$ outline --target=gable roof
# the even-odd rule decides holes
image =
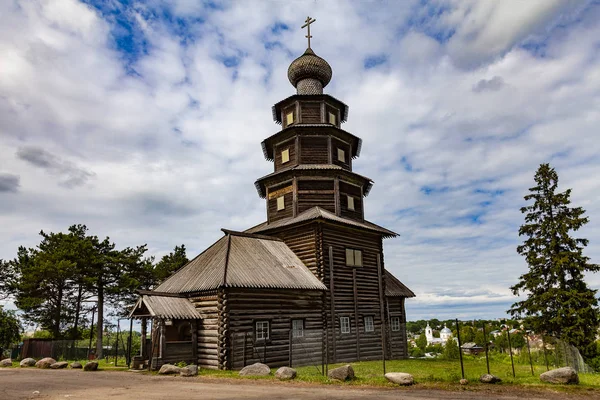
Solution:
[[[153,295],[142,295],[137,302],[129,314],[128,318],[147,316],[163,318],[184,319],[200,319],[202,316],[188,299],[180,297]]]
[[[252,233],[264,232],[266,231],[291,225],[302,222],[318,219],[322,219],[342,224],[365,229],[373,231],[383,235],[384,238],[399,236],[398,234],[368,221],[358,221],[346,218],[340,217],[331,212],[324,209],[318,206],[316,206],[304,211],[296,216],[279,220],[269,223],[265,222],[249,229],[245,232]]]
[[[409,298],[411,297],[415,297],[415,294],[399,280],[388,271],[386,269],[384,274],[385,286],[385,293],[386,297],[405,297]]]
[[[223,230],[226,235],[196,257],[156,288],[157,292],[178,293],[189,293],[215,289],[224,287],[287,289],[302,289],[323,290],[327,289],[289,248],[286,244],[279,239],[266,236]]]

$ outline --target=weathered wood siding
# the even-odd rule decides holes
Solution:
[[[263,362],[272,367],[284,366],[289,365],[290,347],[290,332],[292,324],[292,319],[304,319],[304,337],[297,340],[302,342],[302,346],[294,346],[292,362],[293,366],[321,364],[320,357],[322,346],[322,295],[321,291],[297,290],[267,290],[237,289],[231,288],[226,290],[228,302],[228,332],[231,344],[231,351],[228,356],[228,368],[237,369],[256,362]],[[269,321],[270,332],[268,341],[256,340],[255,333],[255,325],[256,321]],[[319,361],[314,363],[317,356]]]
[[[284,108],[282,114],[282,127],[284,128],[288,126],[287,121],[287,114],[291,112],[292,112],[294,117],[294,121],[292,124],[296,123],[298,120],[298,118],[296,105],[295,103],[291,105]]]
[[[300,163],[305,164],[327,164],[329,161],[328,138],[324,137],[310,136],[304,136],[300,138]]]
[[[325,122],[329,123],[329,113],[333,113],[334,114],[336,118],[336,122],[335,126],[339,127],[340,125],[340,114],[339,109],[328,104],[326,104],[325,109],[326,110],[325,117]]]
[[[274,164],[275,168],[275,172],[283,168],[287,168],[297,164],[296,159],[296,148],[295,144],[296,142],[295,137],[291,139],[286,141],[275,146],[274,152],[275,160]],[[286,148],[289,152],[289,161],[285,163],[282,163],[282,151],[286,150]]]
[[[408,357],[407,348],[406,323],[406,317],[404,307],[404,298],[396,297],[389,297],[386,298],[388,313],[388,333],[389,341],[388,339],[389,346],[388,353],[392,359],[399,359]],[[400,331],[392,331],[391,320],[394,316],[400,318]]]
[[[206,295],[199,295],[190,299],[196,308],[205,317],[197,322],[198,326],[197,335],[197,351],[198,365],[203,368],[218,369],[218,322],[219,314],[217,293]]]
[[[331,144],[332,160],[333,164],[338,165],[347,169],[351,169],[351,162],[350,160],[352,155],[350,146],[347,144],[334,138],[331,139]],[[340,161],[338,158],[338,149],[342,149],[345,153],[345,161]]]
[[[293,186],[291,182],[288,182],[280,185],[268,188],[267,202],[268,206],[268,218],[270,222],[285,218],[292,217],[294,210],[294,204]],[[282,195],[284,198],[284,210],[277,210],[277,198]]]
[[[382,328],[377,257],[382,248],[381,239],[379,235],[337,227],[325,224],[322,229],[325,271],[324,281],[329,287],[331,267],[328,252],[330,245],[332,249],[334,292],[334,313],[332,319],[330,293],[327,294],[326,302],[329,325],[335,324],[335,331],[329,330],[329,362],[348,362],[358,360],[366,360],[381,359],[383,354],[381,340]],[[363,267],[346,267],[345,248],[362,250]],[[350,317],[351,333],[342,334],[340,328],[340,317]],[[367,315],[373,318],[374,332],[365,332],[364,319]]]
[[[301,106],[301,123],[305,124],[310,123],[322,123],[321,108],[322,102],[302,102],[300,108]]]
[[[317,254],[316,249],[318,237],[315,224],[311,224],[284,231],[274,235],[282,239],[286,244],[317,278],[322,279],[322,271],[319,267],[317,260]]]
[[[335,213],[335,203],[334,182],[332,179],[326,180],[302,180],[298,179],[298,208],[297,212],[300,213],[313,207],[318,206],[322,208]]]

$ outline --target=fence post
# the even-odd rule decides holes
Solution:
[[[531,353],[530,349],[529,336],[528,335],[526,336],[527,344],[528,354],[531,368],[532,376],[535,376],[534,370],[532,362]]]
[[[328,376],[328,372],[329,354],[328,347],[329,343],[328,338],[328,329],[326,326],[325,333],[325,358],[324,356],[325,362],[325,367],[323,370],[323,372],[324,376]]]
[[[513,377],[516,377],[515,373],[513,356],[512,349],[512,347],[510,337],[510,329],[507,329],[507,333],[509,349],[509,352],[511,360],[512,369],[513,373]]]
[[[132,338],[133,322],[133,318],[130,318],[130,326],[128,342],[127,347],[127,364],[128,368],[130,368],[131,362]]]
[[[292,364],[293,348],[292,344],[293,338],[293,332],[291,328],[289,331],[289,367],[292,368]]]
[[[243,367],[247,366],[246,365],[246,351],[247,333],[249,332],[244,332],[243,343]]]
[[[488,349],[489,341],[488,342],[485,326],[485,321],[483,321],[483,333],[485,344],[486,366],[487,364],[487,373],[490,374],[489,357],[488,353]]]
[[[548,371],[549,371],[549,367],[547,355],[547,351],[545,341],[543,333],[541,336],[542,338],[543,349],[545,361],[546,366],[547,370]]]
[[[456,324],[459,350],[459,356],[461,367],[461,373],[462,379],[465,379],[464,367],[463,362],[462,352],[462,348],[460,336],[460,331],[459,322],[457,318],[455,320]]]
[[[266,340],[264,325],[262,329],[263,335],[262,334],[263,340],[263,363],[266,364],[267,364],[266,358],[267,338]]]
[[[117,328],[115,346],[115,360],[114,365],[116,368],[118,361],[118,347],[119,341],[118,343],[119,338],[120,322],[120,320],[117,320]]]

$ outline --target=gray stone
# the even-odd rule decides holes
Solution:
[[[83,370],[86,371],[97,371],[98,369],[98,362],[96,361],[89,361],[83,366]]]
[[[297,372],[295,369],[287,367],[281,367],[276,371],[275,376],[277,378],[281,380],[289,380],[293,379],[297,376]]]
[[[271,373],[270,369],[267,365],[260,363],[257,363],[250,365],[243,368],[239,373],[240,376],[267,376]]]
[[[460,379],[459,383],[462,385],[467,385],[469,383],[467,379]]]
[[[79,369],[83,368],[82,364],[78,362],[74,362],[70,364],[70,368],[75,369]]]
[[[195,376],[198,374],[198,366],[196,365],[188,365],[188,366],[181,368],[179,374],[180,372],[180,376],[188,377]]]
[[[501,379],[498,377],[494,375],[490,374],[482,374],[480,378],[480,382],[489,384],[493,384],[501,382]]]
[[[354,371],[351,365],[347,365],[333,369],[328,372],[328,377],[331,379],[342,380],[340,381],[350,380],[354,379],[355,376]]]
[[[57,362],[51,365],[50,368],[55,369],[63,369],[67,367],[68,366],[68,362],[62,361],[61,362]]]
[[[0,362],[0,367],[11,367],[12,365],[12,359],[8,358],[9,359],[5,359],[1,361]]]
[[[50,357],[46,357],[36,362],[35,366],[38,368],[42,368],[43,369],[48,368],[57,361]]]
[[[384,375],[387,380],[393,383],[404,386],[408,386],[414,384],[414,379],[412,375],[407,373],[397,372],[391,372]]]
[[[579,384],[579,378],[577,372],[571,367],[564,367],[556,369],[540,374],[540,380],[544,382],[559,384]]]
[[[36,362],[36,360],[32,358],[24,358],[20,363],[20,367],[31,367],[35,366]]]
[[[162,365],[158,373],[159,374],[163,375],[174,374],[179,374],[181,369],[181,368],[174,365],[169,364],[165,364],[163,365]]]

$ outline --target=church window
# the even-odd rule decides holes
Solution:
[[[295,339],[296,338],[304,337],[304,320],[300,319],[294,319],[296,320],[292,320],[292,335]]]
[[[364,319],[365,332],[374,332],[374,326],[373,317],[371,316],[365,316]]]
[[[395,332],[400,331],[400,318],[398,317],[392,317],[391,320],[391,330]]]
[[[333,125],[336,125],[336,117],[334,113],[330,112],[328,114],[329,123]]]
[[[268,340],[269,338],[269,322],[267,321],[257,321],[255,325],[255,334],[256,340]]]
[[[347,196],[347,199],[348,209],[354,211],[355,209],[354,198],[351,196]]]
[[[286,149],[281,152],[281,160],[282,164],[288,162],[289,162],[289,149]]]
[[[287,125],[289,125],[293,124],[294,120],[294,116],[293,112],[289,112],[288,114],[287,112],[286,119]]]
[[[349,266],[363,266],[362,259],[362,252],[361,250],[351,249],[346,249],[346,265]]]
[[[277,211],[284,210],[285,208],[285,203],[284,196],[281,196],[277,198]]]
[[[351,332],[350,327],[350,318],[348,317],[341,317],[340,320],[340,325],[341,333],[346,334],[350,333]]]
[[[346,162],[345,155],[345,151],[342,149],[338,148],[337,151],[337,153],[338,161],[345,162]]]

